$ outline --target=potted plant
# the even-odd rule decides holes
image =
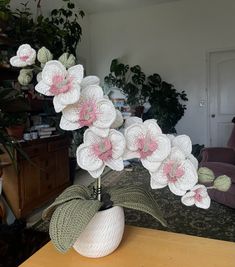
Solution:
[[[175,126],[184,114],[186,107],[186,105],[182,103],[188,100],[184,91],[178,92],[174,87],[174,86],[162,80],[159,74],[153,74],[148,76],[142,71],[140,66],[136,65],[132,67],[119,62],[117,58],[111,61],[110,74],[104,78],[106,87],[118,87],[127,97],[127,102],[135,108],[135,115],[144,119],[156,118],[164,133],[176,133]],[[147,102],[150,107],[147,113],[144,113],[144,106]]]
[[[103,188],[101,177],[106,165],[114,171],[120,171],[124,169],[123,159],[138,158],[150,174],[150,181],[152,189],[158,189],[168,186],[170,191],[181,198],[181,202],[188,206],[195,205],[200,208],[207,209],[210,205],[210,199],[206,189],[214,188],[221,190],[228,190],[231,183],[230,177],[221,176],[216,178],[207,170],[197,173],[197,160],[191,155],[192,145],[190,138],[184,135],[170,138],[162,132],[156,121],[151,119],[143,122],[140,118],[135,117],[125,123],[123,133],[113,128],[117,117],[117,113],[111,101],[105,97],[102,89],[99,85],[99,78],[94,76],[84,77],[84,70],[81,64],[71,67],[67,67],[58,60],[48,60],[42,70],[42,78],[34,89],[43,94],[52,96],[55,110],[58,113],[62,112],[60,126],[63,130],[72,131],[86,127],[82,144],[76,150],[77,163],[82,169],[87,170],[96,181],[96,186],[86,186],[74,185],[66,189],[43,213],[44,219],[50,220],[50,236],[55,247],[61,252],[65,252],[72,247],[81,254],[90,257],[101,257],[112,253],[118,246],[122,238],[124,227],[124,216],[123,207],[134,209],[148,213],[164,225],[166,224],[157,205],[157,201],[152,197],[150,192],[142,187],[133,185],[125,187],[112,186],[111,188]],[[16,68],[21,66],[21,45],[16,57],[11,61]],[[204,180],[214,181],[212,188],[197,183],[200,175],[204,176]],[[31,55],[33,49],[27,45],[26,56]]]

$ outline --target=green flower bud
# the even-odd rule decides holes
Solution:
[[[74,55],[67,53],[63,53],[59,58],[58,60],[67,68],[69,68],[75,65],[76,63],[76,59]]]
[[[25,86],[27,85],[32,81],[33,75],[32,69],[22,69],[21,68],[20,73],[18,77],[18,80],[21,85]]]
[[[231,178],[226,175],[222,175],[222,176],[217,177],[214,182],[214,187],[218,190],[224,192],[228,191],[231,185]]]
[[[198,179],[200,183],[208,183],[213,182],[213,181],[215,178],[213,171],[206,167],[201,167],[200,169],[199,167],[198,174]]]
[[[40,63],[44,64],[49,61],[53,59],[53,55],[51,53],[46,47],[43,47],[39,49],[37,54],[37,58]]]

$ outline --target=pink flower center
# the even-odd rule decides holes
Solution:
[[[158,148],[158,145],[156,141],[152,138],[148,136],[144,137],[142,137],[137,140],[138,147],[138,151],[141,159],[145,159],[146,157],[151,156],[154,151]]]
[[[103,161],[106,161],[112,158],[112,146],[111,142],[107,137],[100,142],[92,145],[92,149],[94,153],[97,157]]]
[[[52,84],[50,88],[50,92],[54,95],[59,95],[59,94],[68,92],[71,89],[72,85],[72,80],[74,80],[70,77],[71,78],[65,78],[64,76],[60,75],[55,75],[52,80]]]
[[[184,174],[185,172],[178,162],[170,161],[166,163],[165,164],[163,168],[163,172],[165,176],[166,175],[167,178],[169,183],[173,183],[177,182],[179,178],[181,178]]]
[[[193,191],[195,192],[194,198],[197,202],[201,202],[203,198],[201,194],[201,189],[199,188]]]
[[[21,56],[19,57],[21,61],[25,61],[23,62],[28,61],[26,60],[30,57],[27,55],[23,55],[25,56]]]
[[[93,122],[97,119],[98,111],[97,105],[95,100],[89,99],[90,100],[86,100],[82,101],[81,106],[80,104],[79,118],[79,122],[82,127],[84,126],[88,126],[92,125]]]

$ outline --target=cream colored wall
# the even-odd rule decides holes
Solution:
[[[90,22],[90,41],[91,53],[90,58],[91,72],[103,78],[109,71],[110,62],[114,58],[123,58],[125,62],[132,65],[139,64],[148,75],[154,72],[158,73],[168,82],[174,84],[177,89],[186,91],[189,99],[186,114],[177,126],[178,133],[184,133],[190,135],[194,143],[207,144],[207,107],[199,107],[200,100],[207,100],[206,85],[206,53],[211,50],[235,47],[235,0],[184,0],[180,1],[137,9],[133,8],[132,10],[91,15],[89,18]]]
[[[82,28],[83,33],[81,38],[81,42],[79,42],[77,50],[77,54],[79,60],[81,58],[83,65],[85,61],[86,69],[89,73],[90,50],[89,45],[89,19],[87,15],[83,18],[84,19],[80,18],[79,22]],[[50,1],[46,0],[42,0],[41,3],[42,15],[47,16],[52,9],[61,7],[65,4],[62,0]],[[22,1],[16,0],[11,0],[11,6],[12,10],[13,10],[20,7],[20,3],[22,3],[29,2],[28,6],[33,14],[36,14],[36,2],[33,0],[30,1],[26,0],[20,0]],[[79,6],[79,3],[75,5]]]

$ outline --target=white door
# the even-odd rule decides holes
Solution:
[[[232,130],[233,126],[232,120],[235,115],[235,50],[225,51],[215,52],[209,53],[208,64],[208,85],[209,107],[209,128],[210,146],[217,147],[226,146],[227,142]]]

